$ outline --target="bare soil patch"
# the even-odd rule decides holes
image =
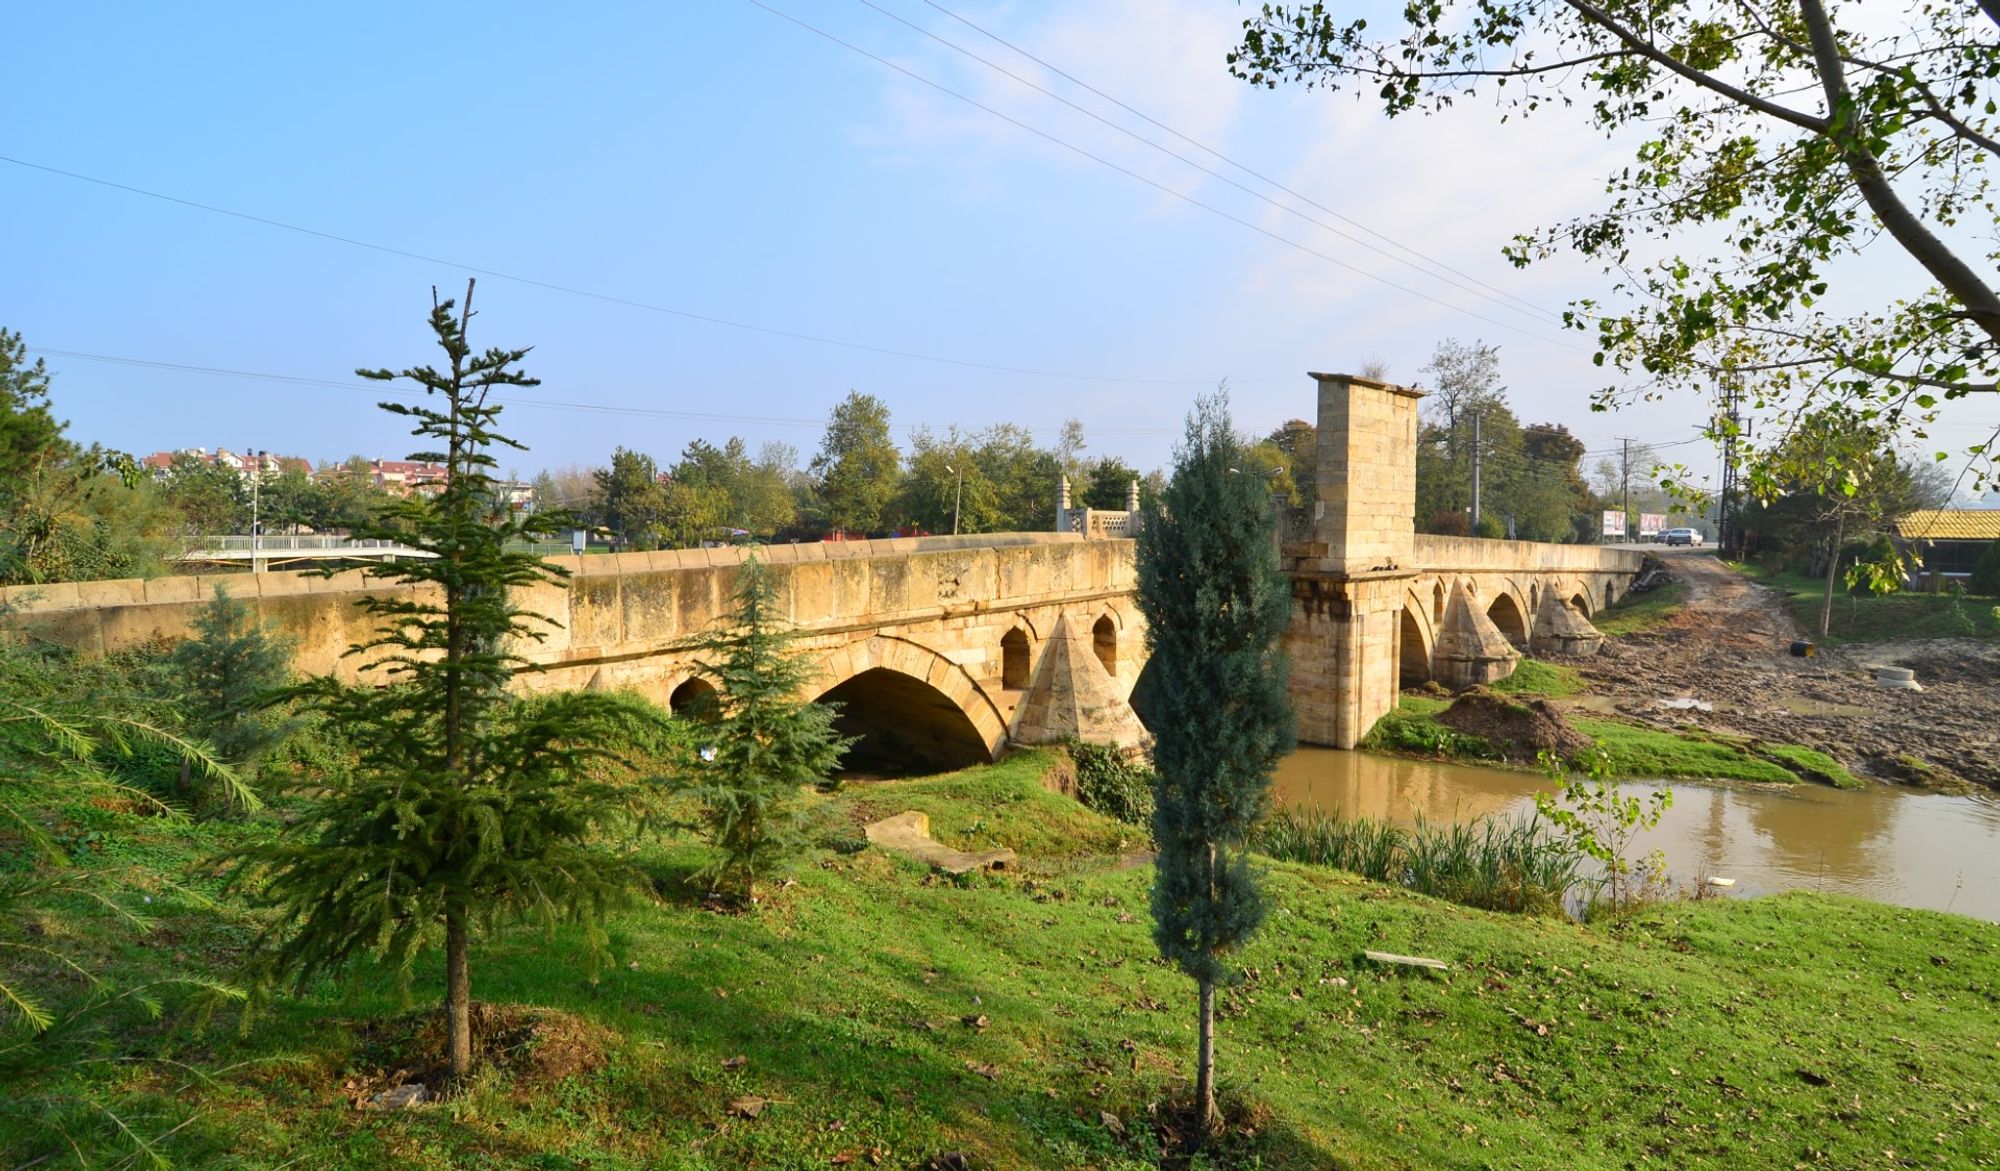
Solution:
[[[1547,700],[1518,701],[1480,686],[1461,693],[1451,706],[1435,718],[1457,731],[1480,737],[1502,751],[1509,759],[1533,761],[1546,749],[1566,758],[1591,747],[1591,739],[1571,726],[1560,709]]]
[[[470,1007],[475,1060],[498,1071],[517,1098],[550,1087],[570,1077],[602,1069],[619,1036],[611,1030],[559,1009],[474,1002]],[[380,1094],[399,1086],[421,1085],[435,1098],[451,1089],[445,1016],[441,1008],[368,1023],[361,1032],[362,1044],[352,1059],[354,1072],[341,1083],[341,1093],[361,1108]]]
[[[1886,780],[1950,787],[1959,779],[2000,791],[2000,645],[1978,640],[1916,640],[1821,649],[1814,658],[1791,656],[1790,644],[1804,637],[1782,596],[1747,579],[1706,552],[1665,554],[1665,565],[1690,588],[1685,607],[1654,630],[1607,640],[1598,656],[1574,663],[1597,695],[1607,697],[1622,716],[1666,728],[1692,724],[1706,730],[1812,747],[1833,755],[1855,772]],[[1875,687],[1872,668],[1879,665],[1911,667],[1925,691],[1891,691]],[[1667,708],[1661,701],[1687,698],[1711,705],[1712,711]]]

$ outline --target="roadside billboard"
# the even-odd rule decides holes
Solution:
[[[1650,539],[1656,538],[1667,526],[1665,516],[1656,514],[1646,514],[1642,513],[1639,517],[1639,534],[1641,538]]]
[[[1613,510],[1608,510],[1602,513],[1602,535],[1606,537],[1614,537],[1622,539],[1626,536],[1626,515],[1623,511]]]

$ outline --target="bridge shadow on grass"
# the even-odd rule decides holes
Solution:
[[[758,916],[723,916],[681,906],[647,906],[618,916],[612,936],[613,963],[594,987],[583,979],[582,952],[575,934],[519,932],[475,945],[472,982],[477,1000],[565,1009],[620,1033],[607,1068],[514,1106],[505,1132],[434,1130],[435,1142],[492,1158],[539,1150],[597,1149],[608,1157],[649,1163],[669,1152],[698,1151],[692,1166],[825,1165],[845,1154],[865,1166],[872,1151],[891,1167],[920,1167],[942,1151],[961,1150],[977,1168],[1087,1165],[1155,1157],[1148,1106],[1184,1093],[1184,1065],[1192,1053],[1192,986],[1153,962],[1144,922],[1116,923],[1117,910],[1093,904],[1090,929],[1051,929],[1037,896],[1019,888],[935,886],[877,860],[853,862],[866,878],[811,871],[800,888]],[[1276,1119],[1242,1147],[1271,1168],[1327,1167],[1327,1153]],[[431,1004],[440,993],[428,956],[416,1001]],[[422,1112],[380,1124],[434,1131]],[[1128,1131],[1122,1138],[1102,1117],[1108,1111]],[[1165,1000],[1190,1011],[1160,1011]]]

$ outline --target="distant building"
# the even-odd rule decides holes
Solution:
[[[204,466],[223,466],[246,478],[256,474],[267,476],[276,475],[288,470],[300,470],[310,474],[312,470],[311,464],[302,458],[278,455],[267,451],[242,454],[219,448],[212,451],[203,447],[154,452],[140,459],[139,464],[156,480],[163,481],[169,478],[175,461],[189,457]]]
[[[1899,518],[1894,525],[1894,535],[1900,543],[1913,550],[1924,564],[1917,577],[1919,583],[1933,587],[1945,581],[1968,578],[1974,565],[1992,543],[2000,540],[2000,509],[1975,507],[1918,510]]]
[[[433,493],[442,490],[448,480],[448,472],[444,464],[423,461],[391,460],[378,458],[369,462],[369,471],[375,485],[394,494],[406,496],[414,492]]]

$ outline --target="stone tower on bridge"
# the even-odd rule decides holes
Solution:
[[[1375,721],[1394,706],[1399,689],[1399,623],[1406,593],[1419,571],[1413,562],[1417,409],[1420,391],[1352,375],[1315,373],[1318,412],[1317,493],[1310,539],[1283,545],[1284,562],[1294,584],[1294,611],[1283,642],[1291,660],[1292,690],[1301,741],[1351,748]]]

